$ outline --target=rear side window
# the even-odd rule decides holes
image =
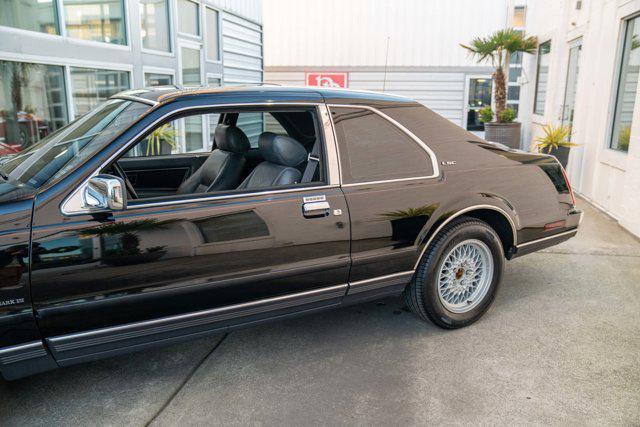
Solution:
[[[331,107],[341,159],[342,176],[344,183],[351,183],[430,176],[433,172],[431,160],[427,152],[406,134],[389,121],[375,113],[366,109]]]

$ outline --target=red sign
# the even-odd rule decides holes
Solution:
[[[335,87],[336,88],[346,88],[348,79],[348,73],[332,72],[310,72],[306,74],[306,85],[309,86]]]

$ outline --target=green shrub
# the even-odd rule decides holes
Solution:
[[[478,111],[479,117],[479,121],[480,121],[484,123],[488,123],[492,121],[493,119],[493,113],[492,108],[488,106],[483,108]]]
[[[618,139],[618,143],[617,147],[619,150],[628,151],[628,149],[630,141],[631,130],[631,126],[626,126],[619,131]]]
[[[502,123],[509,123],[513,122],[516,117],[516,113],[514,109],[510,108],[506,108],[499,113],[498,121]]]

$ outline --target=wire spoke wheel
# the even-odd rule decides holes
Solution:
[[[441,302],[448,311],[455,313],[464,313],[470,311],[482,302],[490,288],[494,269],[492,253],[488,246],[480,240],[470,239],[462,242],[453,247],[443,258],[438,271],[438,295]]]

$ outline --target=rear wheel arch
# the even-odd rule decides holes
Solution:
[[[491,205],[474,205],[459,209],[452,213],[449,211],[437,219],[430,228],[422,240],[420,247],[421,251],[416,262],[416,269],[425,252],[438,232],[444,228],[449,223],[462,215],[478,219],[488,224],[496,233],[499,237],[502,244],[505,257],[510,259],[517,243],[517,233],[516,224],[506,210],[497,206]]]

